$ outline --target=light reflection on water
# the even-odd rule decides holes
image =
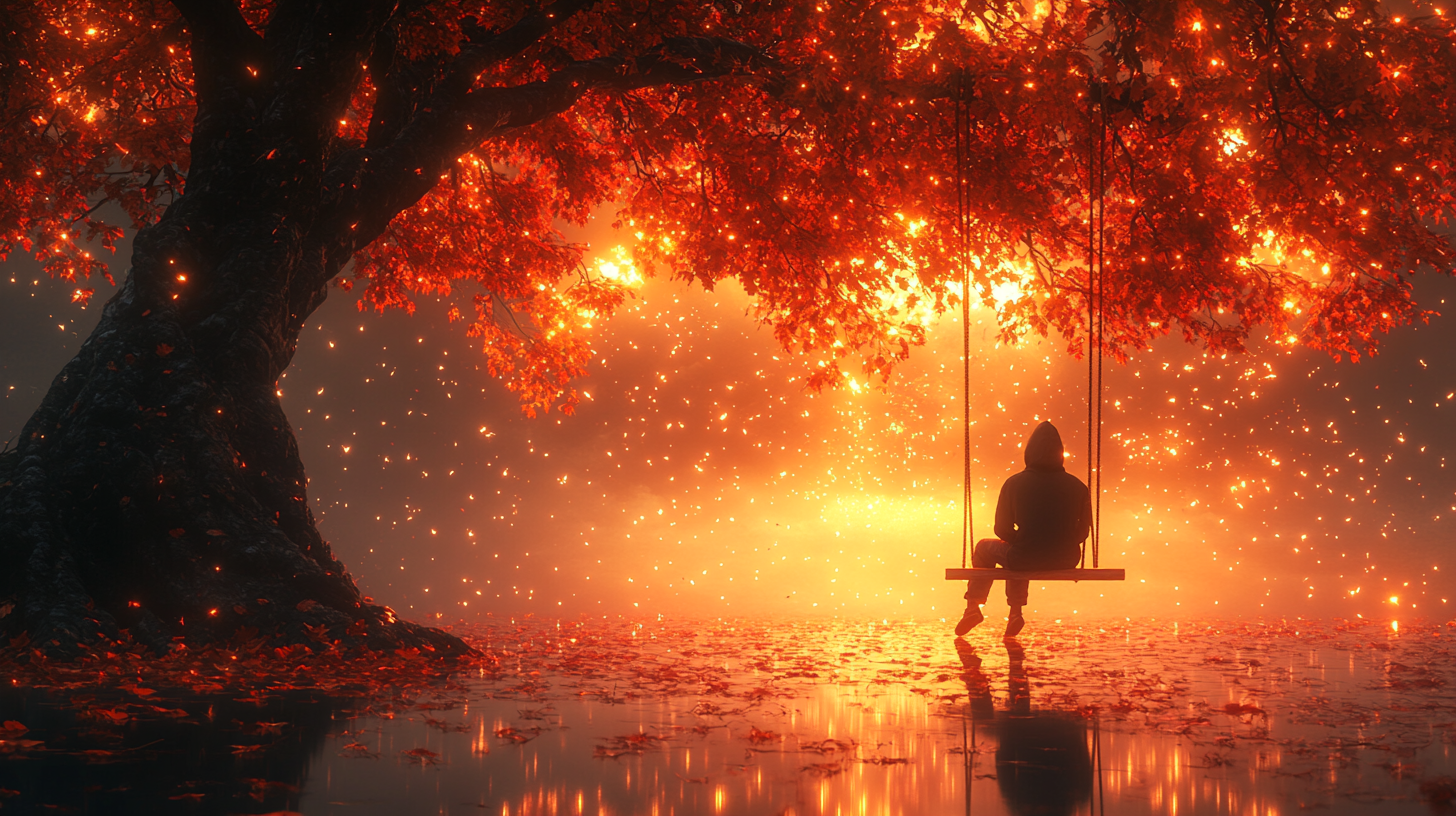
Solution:
[[[1136,814],[1451,813],[1456,771],[1455,626],[1402,624],[1399,635],[1374,624],[1340,622],[1035,624],[1018,641],[1004,642],[989,630],[955,641],[944,624],[828,621],[712,622],[524,619],[455,630],[476,642],[487,657],[469,674],[407,692],[385,690],[366,704],[283,687],[245,697],[158,688],[119,722],[96,720],[94,709],[120,706],[119,689],[0,689],[0,813],[227,814],[297,811],[309,816],[623,814],[836,814]]]
[[[343,723],[346,733],[320,752],[298,804],[304,814],[410,813],[575,814],[1073,814],[1281,814],[1319,808],[1332,812],[1429,813],[1453,771],[1456,708],[1444,688],[1454,670],[1447,629],[1433,626],[1394,637],[1375,627],[1308,623],[1218,628],[1168,625],[1056,626],[1005,644],[987,632],[962,642],[946,636],[944,624],[645,624],[531,621],[490,627],[477,633],[503,654],[502,672],[474,677],[446,711],[401,706]],[[369,759],[338,755],[345,740],[366,746]]]

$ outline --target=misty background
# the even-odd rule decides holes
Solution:
[[[487,375],[477,342],[447,322],[444,302],[422,298],[417,314],[360,312],[355,295],[335,289],[304,330],[293,365],[278,383],[310,476],[309,495],[322,532],[367,594],[412,618],[445,621],[488,614],[957,618],[964,585],[943,581],[943,569],[961,560],[961,324],[945,315],[885,389],[865,381],[819,395],[803,389],[805,366],[749,317],[750,300],[732,285],[710,292],[666,279],[649,279],[626,308],[594,330],[595,358],[577,414],[524,418],[515,399]],[[1354,363],[1260,341],[1245,355],[1212,356],[1170,337],[1105,371],[1101,566],[1126,568],[1126,583],[1033,583],[1030,608],[1041,618],[1318,616],[1451,620],[1456,470],[1456,323],[1445,314],[1389,335],[1378,356]],[[993,312],[972,310],[972,405],[976,536],[988,536],[998,488],[1021,464],[1021,445],[1034,424],[1048,418],[1062,430],[1070,471],[1086,478],[1086,363],[1067,356],[1064,340],[1032,337],[1010,348],[997,343]],[[16,257],[0,266],[0,440],[16,438],[51,381],[82,343],[115,290],[103,281],[86,309],[70,302],[75,286],[46,278],[30,260]],[[1456,281],[1426,274],[1413,280],[1419,306],[1447,313]],[[604,225],[587,231],[597,253],[619,242]],[[123,281],[131,247],[122,243],[112,273]],[[998,586],[987,609],[995,617],[1005,610]]]

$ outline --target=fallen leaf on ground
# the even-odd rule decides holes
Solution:
[[[370,751],[368,747],[361,743],[354,742],[344,745],[340,752],[339,756],[347,758],[368,758],[377,759],[379,755]]]
[[[416,748],[400,752],[401,756],[405,761],[417,763],[423,765],[430,765],[441,764],[440,755],[437,753],[424,748]]]

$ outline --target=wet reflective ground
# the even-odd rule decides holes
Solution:
[[[8,689],[0,703],[0,813],[112,813],[497,814],[1072,814],[1450,813],[1456,798],[1455,626],[1295,621],[1268,623],[1036,623],[1015,642],[1003,642],[989,630],[957,642],[943,623],[805,622],[558,621],[527,619],[467,628],[491,660],[433,686],[360,698],[332,697],[294,687],[245,696],[147,689],[140,698],[123,689]]]

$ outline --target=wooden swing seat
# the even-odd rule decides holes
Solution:
[[[946,580],[968,580],[978,577],[998,579],[1041,581],[1049,580],[1084,581],[1125,581],[1125,569],[1077,568],[1039,570],[1015,570],[1004,568],[961,568],[946,568]],[[977,544],[996,542],[998,539],[980,539]]]
[[[1082,581],[1125,581],[1125,569],[1110,569],[1078,568],[1046,570],[1029,570],[1021,571],[1002,568],[946,568],[946,580],[968,580],[978,577],[986,577],[996,579],[1019,579],[1035,581],[1051,580]]]

